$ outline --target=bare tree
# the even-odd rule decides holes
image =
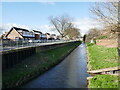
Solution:
[[[73,27],[75,28],[72,28],[67,31],[68,37],[72,40],[79,38],[81,36],[80,31],[80,29]]]
[[[87,42],[93,39],[95,39],[100,35],[100,31],[98,29],[94,28],[93,28],[91,29],[90,29],[87,35],[86,40]]]
[[[72,21],[71,23],[71,18],[66,15],[63,15],[59,17],[49,17],[51,23],[54,27],[55,31],[56,29],[62,37],[62,38],[66,36],[68,34],[67,31],[71,29],[73,26]]]
[[[120,32],[119,27],[120,29],[119,15],[118,14],[119,10],[118,12],[119,8],[118,10],[119,6],[119,3],[117,2],[98,2],[96,3],[92,6],[90,10],[93,14],[94,16],[95,14],[95,19],[96,19],[101,22],[103,22],[106,26],[110,26],[111,27],[111,31],[116,32]]]

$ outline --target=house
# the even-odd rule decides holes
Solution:
[[[43,40],[47,40],[47,38],[46,34],[43,34],[42,32],[41,37],[40,39]]]
[[[58,41],[59,39],[60,41],[60,36],[56,36]]]
[[[58,37],[54,34],[51,34],[51,36],[52,40],[56,40],[57,38]]]
[[[45,33],[47,40],[49,40],[51,38],[50,33]]]
[[[45,33],[45,34],[39,31],[35,30],[30,31],[26,29],[16,27],[12,27],[9,32],[5,33],[2,37],[3,38],[4,36],[5,39],[16,40],[55,40],[59,38],[54,34],[50,35],[50,33]]]
[[[4,36],[8,39],[15,40],[30,40],[30,39],[34,40],[35,38],[35,36],[33,32],[29,32],[29,30],[21,28],[16,27],[12,27],[11,30]]]
[[[35,40],[40,40],[42,36],[42,32],[34,30],[31,32],[33,32],[35,36]]]

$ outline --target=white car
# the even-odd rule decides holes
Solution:
[[[30,40],[27,42],[31,43],[34,41]]]

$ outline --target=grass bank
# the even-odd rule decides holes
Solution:
[[[88,65],[88,69],[91,70],[95,70],[105,68],[114,67],[118,66],[118,55],[117,48],[108,48],[101,46],[96,46],[98,45],[88,43],[87,46],[89,58]],[[118,76],[108,75],[97,75],[95,76],[91,79],[89,81],[88,88],[118,88]]]
[[[72,43],[68,45],[61,47],[49,50],[44,51],[36,54],[26,59],[19,64],[3,73],[3,81],[2,79],[3,88],[18,87],[23,84],[36,77],[44,72],[48,70],[52,67],[59,63],[61,61],[73,50],[82,42],[78,42],[76,43]]]
[[[98,46],[94,44],[87,44],[89,58],[88,65],[90,70],[95,70],[105,68],[114,67],[118,66],[118,53],[117,48],[108,48],[100,46]]]
[[[88,87],[91,88],[118,88],[118,76],[108,75],[97,75],[95,76],[91,79],[90,79]]]

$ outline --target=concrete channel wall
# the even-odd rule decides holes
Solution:
[[[53,49],[59,47],[65,46],[66,45],[70,45],[70,44],[78,42],[79,41],[75,41],[73,42],[68,42],[53,44],[45,45],[41,46],[31,47],[24,48],[13,50],[5,51],[0,53],[0,54],[2,57],[2,70],[3,72],[8,69],[19,63],[26,58],[30,57],[30,56],[40,52],[43,51]]]

